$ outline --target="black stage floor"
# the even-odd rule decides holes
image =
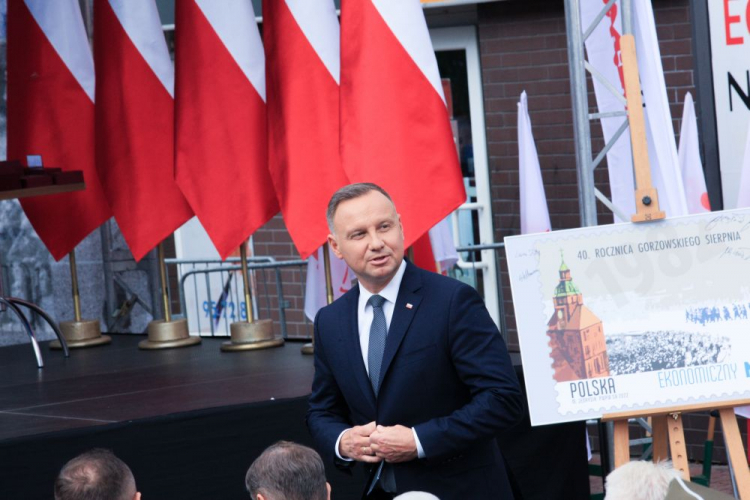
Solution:
[[[300,353],[301,344],[291,342],[282,348],[225,354],[219,350],[222,339],[204,339],[200,346],[160,351],[138,351],[137,344],[144,336],[114,335],[112,345],[72,351],[69,359],[43,345],[45,368],[38,370],[29,344],[0,348],[0,499],[51,499],[54,478],[67,460],[92,447],[108,448],[130,465],[144,499],[248,499],[243,480],[249,464],[269,445],[281,439],[312,445],[304,420],[313,373],[313,358]],[[517,500],[588,499],[588,479],[583,422],[531,428],[528,420],[498,439],[509,467]],[[333,488],[333,500],[360,499],[364,479],[362,470],[350,476],[329,467],[326,475]]]
[[[136,345],[145,337],[138,335],[113,335],[112,345],[72,351],[69,359],[64,358],[61,351],[51,351],[43,344],[44,369],[37,369],[30,344],[0,348],[0,440],[29,435],[152,417],[201,409],[304,396],[309,394],[313,375],[313,358],[300,353],[301,344],[294,343],[268,350],[220,353],[221,339],[204,339],[200,346],[164,350],[140,351]]]

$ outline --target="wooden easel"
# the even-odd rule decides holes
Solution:
[[[737,421],[733,408],[750,404],[750,399],[723,402],[700,403],[642,411],[620,412],[603,415],[602,421],[614,421],[614,442],[615,468],[630,461],[630,453],[628,419],[652,416],[653,456],[654,461],[666,459],[668,446],[671,453],[671,458],[675,468],[680,471],[685,481],[690,481],[682,413],[719,409],[726,446],[736,480],[738,492],[742,500],[750,500],[750,468],[744,451]],[[623,35],[620,39],[632,150],[636,182],[635,198],[637,213],[630,218],[634,222],[646,222],[665,218],[665,213],[659,209],[657,190],[652,186],[640,85],[635,50],[635,41],[633,35]]]
[[[661,408],[645,411],[620,412],[603,415],[602,421],[614,421],[614,442],[615,468],[630,462],[630,452],[628,419],[652,416],[653,462],[671,458],[675,469],[681,472],[683,480],[690,481],[687,454],[682,417],[683,413],[706,411],[717,409],[720,415],[726,448],[735,476],[738,492],[742,500],[750,500],[750,470],[743,447],[737,419],[733,409],[737,406],[750,405],[750,399],[717,403],[712,402]]]
[[[666,215],[659,207],[657,190],[653,187],[651,179],[651,172],[647,145],[645,123],[635,48],[635,41],[633,35],[623,35],[620,40],[621,54],[628,111],[628,117],[636,184],[635,201],[637,213],[631,217],[632,222],[641,222],[664,219]]]

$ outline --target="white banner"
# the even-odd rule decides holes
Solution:
[[[688,214],[687,209],[669,108],[652,8],[649,0],[634,0],[632,5],[634,32],[639,71],[642,87],[649,156],[652,173],[652,181],[658,192],[661,209],[670,217]],[[620,51],[620,38],[623,33],[619,4],[615,3],[585,42],[588,61],[616,91],[620,98],[615,95],[597,78],[593,79],[598,111],[602,113],[625,110],[624,97],[624,79]],[[626,214],[635,214],[633,170],[630,137],[627,129],[607,155],[607,160],[613,203]],[[581,2],[581,17],[583,30],[588,29],[607,2],[593,1]],[[622,116],[601,119],[605,139],[609,141],[627,118]]]
[[[741,167],[744,155],[745,140],[750,122],[750,0],[707,1],[709,17],[715,108],[724,205],[725,208],[736,208],[737,204]]]
[[[697,402],[741,400],[750,397],[750,295],[747,279],[750,274],[750,209],[678,217],[644,224],[620,224],[504,238],[524,372],[534,374],[525,379],[532,425],[589,419],[620,411],[647,410]]]

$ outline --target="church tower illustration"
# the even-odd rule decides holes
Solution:
[[[602,322],[590,309],[583,304],[583,295],[572,280],[570,270],[563,259],[559,271],[559,282],[554,291],[553,299],[555,311],[548,323],[547,334],[550,338],[551,356],[553,360],[554,377],[557,382],[609,376],[609,364]]]

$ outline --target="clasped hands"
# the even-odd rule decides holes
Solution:
[[[385,426],[377,425],[374,421],[362,426],[355,426],[345,432],[338,443],[340,456],[367,463],[377,463],[383,460],[390,463],[406,462],[417,458],[418,454],[412,429],[401,425],[391,426]]]

